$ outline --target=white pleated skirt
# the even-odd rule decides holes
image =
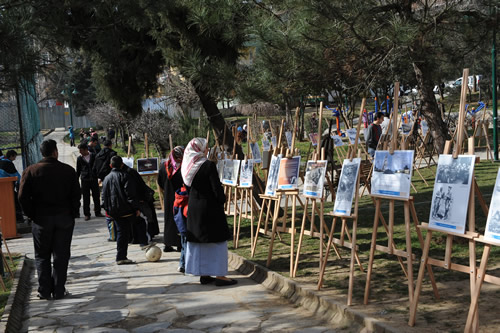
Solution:
[[[226,241],[222,242],[216,243],[201,243],[187,242],[185,273],[198,276],[225,276],[228,272],[228,250]]]

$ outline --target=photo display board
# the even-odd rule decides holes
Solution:
[[[300,162],[301,156],[295,156],[291,158],[282,158],[280,161],[278,181],[278,189],[286,190],[298,188],[298,184],[300,167]]]
[[[491,200],[490,205],[484,237],[495,242],[500,243],[500,170],[499,168],[497,175],[496,181]]]
[[[348,129],[347,128],[346,133],[349,139],[350,144],[353,145],[355,144],[357,133],[357,129],[355,128],[351,128],[353,129]],[[358,138],[358,144],[361,144],[361,132],[360,135]]]
[[[277,147],[277,140],[276,136],[272,136],[271,138],[271,142],[274,149],[275,148]]]
[[[224,165],[223,174],[223,178],[222,183],[228,185],[237,185],[238,178],[240,166],[240,160],[234,160],[226,159]]]
[[[264,138],[262,139],[263,151],[270,151],[270,144],[269,140],[268,140]]]
[[[130,158],[125,157],[123,158],[122,159],[124,164],[128,166],[130,168],[134,168],[134,157],[128,157]]]
[[[465,229],[470,192],[475,160],[475,155],[460,155],[455,159],[450,155],[440,155],[438,161],[429,221],[429,226],[433,228],[452,232],[465,233]]]
[[[332,138],[334,142],[334,146],[337,147],[343,146],[344,144],[344,142],[343,142],[341,137],[338,135],[332,135],[331,138]]]
[[[261,163],[262,159],[261,160],[261,155],[259,146],[257,142],[253,143],[250,143],[250,146],[254,163]]]
[[[266,195],[273,196],[277,193],[276,192],[278,181],[278,177],[280,164],[281,154],[280,154],[276,156],[272,155],[269,167],[268,175],[265,193]]]
[[[317,146],[318,142],[318,133],[309,133],[309,138],[313,146]]]
[[[361,160],[360,158],[354,158],[351,162],[348,158],[344,160],[338,185],[334,207],[333,213],[337,215],[348,216],[352,215],[351,214],[352,202],[356,191],[357,181],[359,173]]]
[[[139,174],[149,174],[158,173],[158,158],[145,158],[143,159],[137,159],[137,170]]]
[[[241,161],[240,178],[240,186],[243,187],[251,187],[252,185],[252,180],[254,161],[252,160],[243,160],[245,161]]]
[[[288,131],[284,133],[286,134],[285,135],[287,142],[288,147],[291,148],[292,146],[292,133]]]
[[[217,169],[220,181],[222,182],[223,178],[224,167],[225,161],[224,159],[221,159],[217,161]]]
[[[409,198],[410,194],[411,176],[412,178],[414,150],[395,151],[392,155],[388,151],[378,150],[375,153],[373,172],[371,183],[373,195],[380,195],[401,198]]]
[[[315,160],[311,160],[307,162],[305,175],[304,182],[303,195],[307,197],[315,198],[320,199],[323,197],[323,191],[326,173],[327,165],[327,161],[325,160],[313,161]]]

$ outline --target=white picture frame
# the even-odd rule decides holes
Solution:
[[[269,196],[275,196],[278,182],[278,178],[279,172],[280,162],[282,155],[280,154],[278,155],[272,155],[269,167],[268,176],[266,186],[265,194]]]
[[[341,174],[338,185],[333,211],[334,215],[347,216],[351,216],[352,204],[356,191],[357,182],[360,170],[361,158],[355,158],[350,161],[349,159],[345,159],[343,163],[342,168]]]
[[[260,150],[258,143],[259,142],[253,142],[255,143],[250,143],[251,152],[252,154],[252,158],[254,163],[261,163],[262,161]]]
[[[300,164],[301,156],[294,156],[291,158],[282,158],[280,161],[278,181],[278,189],[283,190],[287,190],[294,189],[298,188],[299,175],[300,169]]]
[[[484,237],[489,240],[500,244],[500,168],[497,173],[497,176],[491,199],[488,215],[485,231]]]
[[[303,194],[304,196],[312,198],[319,199],[323,198],[323,192],[325,179],[326,175],[327,165],[327,160],[321,160],[315,161],[313,160],[308,160],[306,166],[306,170],[304,179]]]
[[[156,158],[145,158],[137,159],[137,169],[138,173],[142,175],[159,173],[158,172],[159,168],[158,162],[158,158],[154,157]]]
[[[375,153],[373,170],[371,182],[372,195],[377,195],[408,199],[410,195],[411,182],[413,167],[414,150],[397,150],[391,155],[389,151],[385,150],[377,150]]]
[[[238,178],[240,166],[240,160],[226,159],[224,165],[223,178],[222,183],[226,185],[230,185],[235,186],[238,184]]]
[[[252,185],[252,178],[253,174],[254,160],[250,159],[249,160],[245,160],[241,161],[240,172],[240,179],[239,181],[240,187],[251,187]]]

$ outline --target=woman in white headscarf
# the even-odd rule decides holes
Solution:
[[[189,195],[187,221],[187,244],[185,273],[200,276],[200,284],[206,284],[214,282],[216,286],[236,285],[237,281],[226,277],[228,269],[228,260],[227,241],[231,236],[223,207],[226,199],[222,186],[219,179],[215,163],[209,161],[206,157],[208,151],[206,139],[200,138],[195,138],[190,141],[185,149],[181,171],[184,182],[189,188]]]

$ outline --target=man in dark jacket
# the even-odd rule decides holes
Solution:
[[[77,175],[81,180],[81,185],[83,200],[83,210],[86,221],[90,220],[90,195],[92,191],[92,197],[94,204],[95,217],[102,217],[100,203],[100,195],[98,181],[92,171],[95,160],[95,155],[89,152],[88,146],[84,143],[80,143],[78,147],[80,155],[77,159],[77,167],[76,169]]]
[[[128,245],[130,238],[132,224],[136,222],[138,216],[140,215],[139,204],[136,194],[136,184],[127,173],[122,170],[123,161],[121,157],[114,155],[111,159],[111,164],[112,170],[105,178],[103,182],[102,199],[102,206],[111,217],[115,220],[117,228],[117,250],[116,263],[119,265],[136,263],[127,258]],[[147,244],[147,240],[141,240],[141,244]]]
[[[95,177],[102,182],[106,176],[111,172],[110,162],[112,157],[117,155],[116,151],[112,150],[112,144],[110,140],[106,140],[104,144],[104,148],[96,155],[95,161],[92,169]]]
[[[74,218],[79,215],[80,199],[80,188],[75,170],[71,167],[58,161],[58,152],[56,142],[52,140],[47,140],[41,143],[40,150],[43,158],[40,162],[25,169],[21,181],[19,193],[19,199],[25,213],[33,222],[32,229],[35,253],[35,262],[38,275],[38,295],[40,299],[60,299],[67,295],[65,287],[67,276],[67,270],[70,257],[70,250],[74,225]],[[51,257],[53,257],[53,262],[51,265]]]
[[[97,155],[101,150],[101,149],[98,138],[94,137],[93,136],[90,140],[88,145],[89,151],[95,155]]]
[[[381,112],[376,112],[373,123],[368,127],[367,135],[366,140],[367,150],[371,157],[374,157],[378,144],[380,138],[382,134],[382,129],[381,125],[384,120],[384,114]]]

